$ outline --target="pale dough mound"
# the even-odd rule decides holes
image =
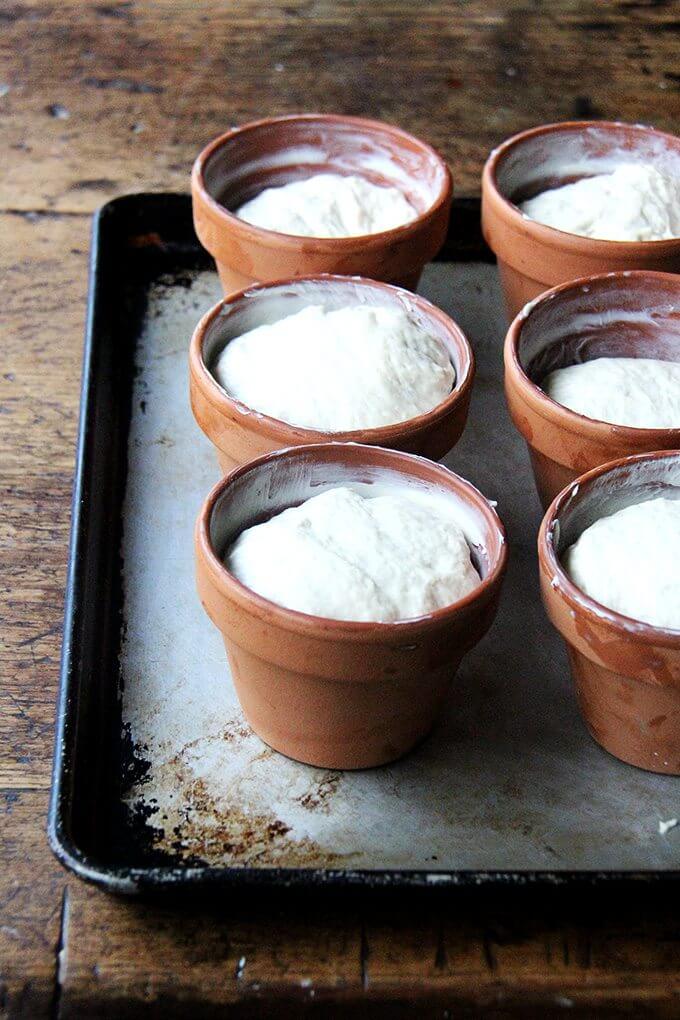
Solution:
[[[294,425],[325,431],[349,431],[399,423],[433,409],[452,391],[456,374],[444,344],[417,325],[401,307],[348,306],[334,311],[313,304],[274,323],[262,325],[228,342],[212,369],[216,378],[227,393],[253,409]]]
[[[224,564],[247,587],[277,604],[305,613],[333,619],[388,622],[422,616],[459,600],[480,585],[480,578],[470,559],[470,550],[461,527],[437,505],[432,506],[401,493],[365,498],[350,488],[340,486],[313,497],[298,507],[287,509],[266,522],[243,531],[228,551]]]
[[[520,209],[530,218],[559,230],[587,237],[619,241],[649,241],[680,237],[680,178],[672,178],[661,173],[651,165],[632,163],[623,164],[611,173],[600,174],[543,192],[520,205]]]
[[[680,500],[657,498],[631,505],[592,524],[566,552],[564,559],[565,569],[576,585],[602,605],[633,619],[668,629],[680,629]]]
[[[680,363],[642,358],[609,358],[605,357],[559,369],[547,375],[542,388],[552,399],[578,413],[592,419],[620,425],[641,428],[680,428]]]
[[[414,220],[419,214],[398,188],[377,185],[360,176],[324,173],[277,187],[267,188],[239,208],[235,213],[239,218],[263,228],[292,235],[316,237],[344,237],[365,235],[386,231]]]

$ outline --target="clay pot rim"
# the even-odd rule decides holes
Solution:
[[[304,242],[305,251],[312,254],[332,254],[338,256],[355,250],[359,241],[362,248],[375,248],[403,240],[419,231],[425,223],[433,219],[450,200],[453,189],[452,175],[448,165],[434,147],[394,125],[373,119],[337,114],[305,113],[262,118],[233,128],[210,141],[196,158],[191,175],[192,188],[219,219],[245,241],[297,251]],[[229,140],[239,134],[268,127],[274,124],[301,121],[320,121],[328,124],[347,123],[360,130],[370,131],[377,128],[416,145],[441,167],[443,178],[439,191],[432,203],[411,221],[381,232],[340,237],[319,237],[289,234],[260,227],[241,219],[212,197],[205,183],[205,167],[211,156]]]
[[[236,468],[216,484],[205,499],[198,516],[195,534],[197,548],[215,585],[223,596],[239,603],[241,608],[282,629],[313,637],[352,642],[363,639],[369,642],[407,639],[437,627],[475,602],[500,582],[505,571],[508,553],[505,529],[494,507],[474,485],[443,466],[413,454],[362,444],[318,443],[277,450],[259,457]],[[461,599],[425,615],[391,622],[339,620],[305,613],[284,607],[254,592],[231,574],[213,548],[210,538],[210,523],[216,501],[236,479],[275,459],[307,457],[321,451],[328,452],[331,447],[339,453],[344,449],[365,452],[384,461],[386,466],[395,467],[395,461],[404,466],[403,474],[410,474],[407,465],[416,461],[427,465],[429,471],[449,483],[441,488],[454,492],[478,513],[496,530],[499,540],[499,552],[488,573],[473,590]]]
[[[669,448],[676,445],[680,449],[680,428],[643,428],[617,424],[589,417],[566,407],[553,399],[536,383],[529,378],[521,364],[518,351],[522,330],[538,307],[559,297],[562,293],[598,285],[614,278],[659,280],[676,283],[680,300],[680,277],[675,274],[648,270],[622,270],[613,272],[599,273],[577,278],[550,288],[526,304],[514,318],[507,332],[504,347],[504,358],[508,378],[524,400],[539,416],[572,433],[588,436],[592,441],[609,442],[614,435],[621,440],[634,443],[642,441],[649,443],[657,442],[662,446]]]
[[[496,206],[499,213],[508,224],[551,247],[558,247],[577,256],[601,257],[637,256],[646,257],[652,254],[659,257],[672,253],[680,244],[680,237],[643,241],[626,241],[586,237],[557,229],[525,216],[515,204],[503,194],[498,184],[497,173],[499,164],[511,149],[521,145],[530,138],[560,131],[581,131],[594,127],[606,130],[625,128],[641,134],[650,134],[672,141],[680,150],[680,137],[650,126],[619,121],[595,121],[581,120],[559,122],[542,125],[520,132],[507,139],[491,151],[483,169],[482,186]]]
[[[250,430],[256,425],[274,439],[286,445],[313,445],[323,442],[349,442],[378,446],[386,445],[427,428],[451,412],[454,406],[468,398],[473,384],[475,372],[475,360],[472,348],[465,334],[458,324],[430,301],[401,287],[359,276],[319,273],[252,284],[223,298],[204,314],[198,323],[191,338],[189,353],[190,369],[206,397],[220,414],[239,417],[243,427]],[[221,313],[224,307],[255,294],[275,287],[298,286],[305,283],[320,284],[324,282],[355,285],[393,292],[408,304],[416,306],[426,317],[440,322],[455,339],[466,357],[462,376],[457,373],[453,389],[436,405],[428,411],[400,422],[371,428],[332,432],[295,425],[256,410],[226,392],[206,365],[203,355],[203,343],[207,329]]]
[[[555,526],[559,524],[560,515],[577,492],[598,478],[614,470],[638,462],[680,458],[680,449],[638,454],[617,459],[596,467],[576,478],[556,496],[546,511],[539,530],[538,541],[538,556],[541,569],[551,577],[550,587],[557,594],[576,612],[584,615],[599,624],[605,623],[620,635],[629,640],[680,650],[680,630],[655,626],[625,615],[605,606],[588,595],[571,580],[558,557],[554,542]]]

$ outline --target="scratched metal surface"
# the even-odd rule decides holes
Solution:
[[[129,806],[147,809],[157,845],[212,864],[446,870],[666,869],[680,861],[680,828],[661,837],[657,822],[680,813],[678,780],[646,774],[615,761],[592,742],[580,721],[570,686],[564,649],[544,617],[537,591],[535,536],[540,516],[524,448],[508,420],[503,401],[501,352],[504,324],[495,266],[444,264],[429,266],[420,290],[457,319],[474,345],[478,369],[468,428],[447,463],[495,500],[508,530],[511,549],[509,572],[498,619],[484,641],[464,662],[454,682],[444,715],[431,737],[402,762],[376,770],[349,774],[307,767],[285,759],[258,740],[241,717],[220,639],[198,604],[193,581],[192,529],[199,502],[218,477],[212,450],[192,420],[187,398],[187,341],[197,318],[220,295],[217,280],[210,272],[197,275],[191,287],[155,286],[139,345],[124,526],[125,639],[121,655],[124,721],[149,769],[143,783],[128,791]]]

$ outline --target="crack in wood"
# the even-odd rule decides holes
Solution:
[[[21,218],[29,221],[46,220],[55,220],[71,218],[91,218],[93,214],[89,211],[73,210],[35,209],[37,208],[27,209],[9,208],[5,207],[0,209],[0,215],[12,216]]]
[[[62,623],[60,622],[41,632],[19,642],[17,642],[17,647],[23,647],[31,645],[36,642],[54,634],[62,631]]]
[[[362,988],[365,993],[368,989],[369,983],[368,962],[370,954],[370,950],[365,922],[362,918],[361,926],[360,941],[360,962],[361,982]]]
[[[63,961],[65,952],[67,948],[68,928],[69,888],[66,884],[62,893],[59,929],[55,950],[54,989],[50,1009],[50,1020],[58,1020],[61,1015],[62,990],[63,986]]]
[[[436,970],[443,971],[448,969],[449,961],[445,938],[443,922],[440,922],[437,929],[437,939],[435,953],[434,966]]]
[[[498,963],[495,950],[493,945],[492,938],[488,931],[484,931],[482,937],[482,945],[484,958],[489,971],[496,972],[498,968]]]

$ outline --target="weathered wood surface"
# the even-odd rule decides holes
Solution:
[[[56,952],[65,879],[46,844],[45,824],[52,752],[52,728],[57,682],[64,579],[65,574],[87,264],[88,218],[0,214],[0,277],[2,284],[0,395],[0,579],[0,967],[0,1016],[3,1002],[9,1015],[40,1016],[47,1014],[56,988]]]
[[[678,1015],[676,920],[651,917],[631,931],[629,917],[613,911],[606,923],[572,915],[551,916],[550,902],[540,915],[523,916],[521,895],[512,897],[504,906],[436,898],[403,900],[400,905],[346,903],[326,905],[316,897],[301,903],[231,905],[229,919],[216,924],[216,910],[184,909],[179,924],[177,910],[115,902],[80,886],[70,890],[65,933],[70,948],[64,962],[63,1015],[83,1015],[107,995],[115,1000],[116,1015],[134,1016],[139,1003],[158,1003],[164,1015],[181,1016],[201,998],[201,1016],[217,1015],[221,1004],[230,1004],[233,1016],[312,1016],[327,1017],[480,1015],[541,1018],[565,1014],[580,1017],[628,1015],[639,1017]]]
[[[435,899],[398,906],[370,903],[225,904],[217,908],[166,908],[115,901],[68,878],[49,854],[45,832],[78,396],[90,211],[111,196],[135,190],[186,190],[190,162],[207,139],[230,124],[271,112],[317,109],[372,115],[399,123],[437,144],[453,166],[458,193],[475,193],[485,153],[507,134],[530,124],[573,116],[615,117],[677,129],[680,106],[677,2],[413,2],[409,0],[290,0],[286,3],[141,0],[87,3],[1,0],[0,7],[0,127],[3,161],[0,207],[3,359],[0,368],[0,578],[0,1016],[91,1016],[217,1014],[229,1003],[234,1016],[454,1016],[460,1011],[498,1016],[679,1015],[677,910],[642,903],[596,906],[575,915],[559,902],[539,915],[515,898],[513,907]]]
[[[531,2],[524,0],[414,3],[410,0],[299,0],[287,3],[174,0],[107,2],[5,0],[1,10],[2,81],[10,90],[0,102],[5,156],[2,203],[8,208],[90,211],[110,195],[136,190],[186,190],[188,168],[205,141],[234,123],[267,114],[315,109],[381,117],[413,130],[439,147],[451,163],[459,193],[476,193],[482,162],[490,148],[515,130],[542,122],[580,116],[598,116],[648,122],[672,129],[678,121],[678,35],[680,12],[677,3],[615,2]]]

